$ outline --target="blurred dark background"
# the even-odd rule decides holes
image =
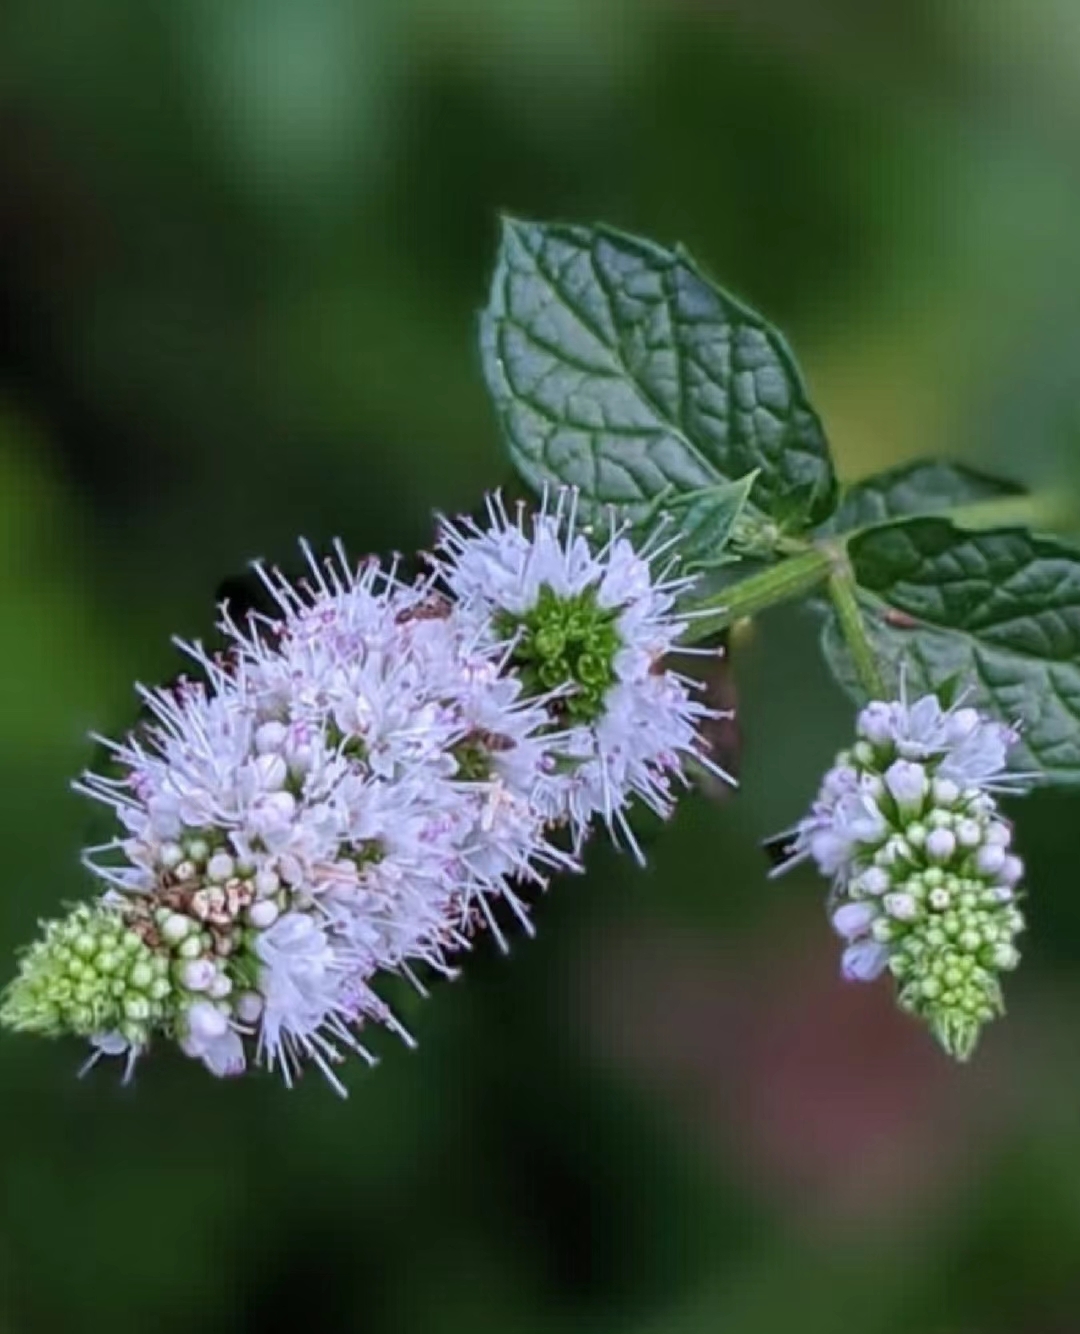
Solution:
[[[614,223],[690,250],[790,334],[848,478],[921,453],[946,453],[1036,484],[1071,487],[1080,475],[1080,6],[1066,0],[227,0],[8,0],[0,25],[0,833],[9,857],[0,914],[4,974],[39,916],[89,889],[76,861],[91,817],[66,784],[92,756],[87,730],[122,731],[135,712],[131,683],[174,673],[169,634],[207,634],[222,581],[238,590],[251,557],[294,561],[295,538],[343,536],[355,552],[421,546],[432,509],[469,508],[506,475],[474,348],[500,211]],[[292,1094],[265,1077],[224,1084],[161,1052],[122,1090],[108,1067],[77,1083],[77,1046],[0,1038],[0,1332],[349,1329],[494,1334],[581,1330],[627,1334],[828,1334],[1065,1334],[1080,1327],[1080,915],[1076,797],[1037,797],[1016,812],[1031,866],[1030,935],[1010,1008],[968,1069],[953,1069],[878,987],[843,986],[816,881],[766,882],[757,840],[797,817],[851,721],[816,657],[813,621],[799,612],[768,617],[735,650],[745,752],[742,793],[724,805],[689,799],[644,872],[600,850],[588,878],[558,885],[538,909],[539,936],[504,960],[488,949],[409,1017],[422,1042],[418,1054],[384,1043],[378,1072],[353,1071],[347,1104],[311,1076]]]

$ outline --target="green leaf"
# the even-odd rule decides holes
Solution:
[[[737,481],[697,491],[664,495],[656,506],[673,514],[679,529],[679,552],[683,566],[689,571],[717,568],[738,558],[728,549],[745,509],[757,475],[756,471]]]
[[[985,501],[1005,499],[1025,494],[1025,488],[1014,482],[998,478],[963,465],[926,459],[892,468],[853,484],[844,490],[838,509],[822,529],[830,533],[843,533],[887,522],[892,519],[936,512]]]
[[[974,701],[1006,722],[1022,724],[1023,734],[1013,762],[1020,768],[1041,771],[1049,781],[1064,785],[1080,785],[1080,550],[1019,528],[966,532],[939,518],[918,518],[872,529],[851,539],[848,549],[870,638],[890,686],[897,686],[902,666],[911,693],[954,687],[954,676],[974,688]],[[824,650],[839,679],[857,696],[860,692],[834,616],[829,615],[824,632]]]
[[[569,483],[578,486],[589,509],[616,504],[638,523],[664,494],[703,491],[758,471],[752,504],[790,530],[822,521],[834,505],[835,479],[821,425],[807,400],[799,370],[783,338],[756,314],[706,280],[687,255],[601,227],[541,224],[505,219],[489,303],[480,324],[484,371],[516,466],[530,484]]]

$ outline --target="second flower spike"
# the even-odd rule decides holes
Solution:
[[[969,707],[945,707],[929,694],[909,705],[906,699],[872,702],[858,714],[856,744],[840,754],[826,775],[812,809],[794,830],[789,864],[808,858],[833,882],[829,913],[835,930],[846,942],[841,965],[846,978],[868,982],[887,970],[895,977],[900,1006],[925,1020],[946,1052],[965,1060],[974,1049],[982,1025],[1004,1011],[999,977],[1020,962],[1015,940],[1025,924],[1017,903],[1023,864],[1011,850],[1012,829],[998,812],[997,793],[1023,790],[1026,779],[1007,770],[1007,757],[1015,731]]]

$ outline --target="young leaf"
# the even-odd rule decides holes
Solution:
[[[1015,763],[1042,773],[1048,781],[1064,785],[1080,785],[1080,552],[1065,544],[1015,528],[966,533],[942,518],[917,518],[872,529],[851,539],[848,548],[871,641],[887,677],[895,687],[903,665],[911,693],[938,689],[956,675],[974,688],[974,701],[1009,722],[1019,722],[1023,729]],[[839,679],[857,695],[851,664],[832,616],[823,633],[825,652]]]
[[[783,338],[759,316],[706,280],[687,255],[601,227],[542,224],[506,219],[488,306],[482,318],[481,345],[485,374],[516,466],[530,484],[569,483],[577,485],[587,506],[619,505],[636,523],[665,492],[699,492],[759,471],[752,499],[758,509],[792,530],[823,521],[834,504],[835,479],[821,425],[809,404],[798,368]]]
[[[839,506],[822,530],[831,533],[843,533],[887,522],[894,518],[939,512],[959,506],[990,500],[1004,499],[1024,494],[1026,488],[1014,482],[998,478],[963,465],[930,460],[920,460],[892,468],[853,484],[843,491]]]
[[[751,473],[741,480],[698,491],[678,493],[661,501],[659,507],[673,512],[678,524],[681,563],[687,571],[710,569],[728,563],[734,558],[728,549],[737,523],[746,508],[757,474]]]

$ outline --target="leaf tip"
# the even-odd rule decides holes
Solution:
[[[519,235],[531,226],[528,220],[507,211],[502,211],[498,216],[500,239],[504,240],[510,237]]]

